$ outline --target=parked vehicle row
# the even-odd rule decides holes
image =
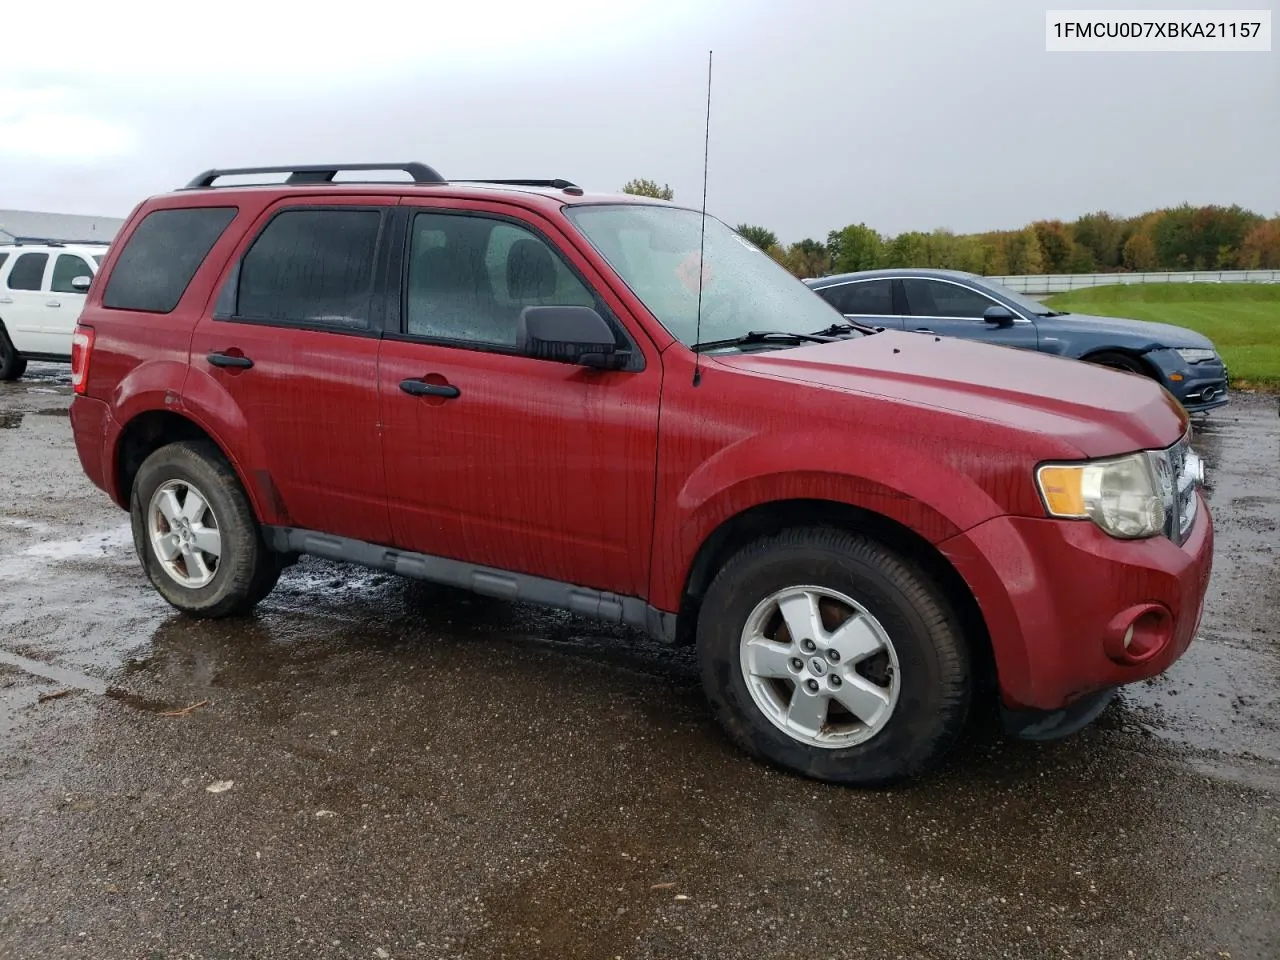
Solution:
[[[962,727],[972,702],[994,700],[1014,732],[1035,738],[1066,735],[1093,719],[1119,687],[1163,672],[1193,640],[1211,568],[1213,535],[1185,410],[1156,382],[1050,356],[854,324],[713,216],[643,197],[590,195],[567,181],[449,182],[425,164],[402,165],[412,184],[334,182],[341,165],[251,171],[285,177],[275,185],[223,187],[221,170],[137,206],[107,254],[74,334],[72,427],[84,472],[131,516],[135,547],[148,579],[170,604],[195,617],[242,615],[270,593],[283,566],[308,553],[634,625],[666,643],[695,643],[709,703],[730,738],[757,756],[808,776],[852,784],[881,784],[932,769]]]
[[[1173,325],[1062,312],[983,277],[959,271],[912,269],[896,269],[849,273],[804,281],[846,317],[885,328],[969,339],[1083,360],[1151,378],[1170,391],[1189,412],[1201,413],[1228,404],[1228,372],[1212,341],[1195,331]]]
[[[22,375],[29,360],[69,362],[74,328],[85,299],[85,294],[102,261],[106,246],[98,243],[74,243],[37,239],[20,239],[15,243],[0,245],[0,381],[16,379]]]

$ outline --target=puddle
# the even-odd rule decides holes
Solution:
[[[0,429],[16,429],[22,424],[24,417],[24,413],[19,411],[0,411]]]
[[[21,577],[28,579],[37,574],[44,565],[41,561],[53,563],[82,560],[97,560],[115,556],[122,556],[132,549],[132,535],[129,525],[123,525],[106,532],[73,539],[42,541],[30,545],[16,555],[0,560],[0,577]],[[6,519],[3,523],[21,528],[38,529],[38,525],[14,519]]]

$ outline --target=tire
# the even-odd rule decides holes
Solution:
[[[875,540],[827,528],[800,528],[783,532],[746,546],[723,567],[708,589],[698,617],[697,646],[704,689],[717,718],[733,741],[756,757],[815,780],[862,787],[884,786],[925,773],[937,762],[965,726],[972,693],[972,660],[957,617],[941,591],[922,571]],[[814,631],[815,650],[801,650],[786,623],[801,623],[816,610],[818,618]],[[826,699],[827,705],[818,724],[805,721],[811,703]],[[820,692],[801,702],[801,683]],[[786,730],[792,717],[809,731]],[[846,707],[839,697],[858,706],[858,713]],[[836,661],[827,646],[845,654]],[[748,674],[757,667],[768,679]]]
[[[1150,378],[1150,374],[1140,361],[1128,355],[1117,352],[1104,352],[1086,358],[1088,362],[1126,372],[1133,373]]]
[[[247,613],[270,592],[281,572],[281,559],[266,546],[248,500],[234,471],[213,443],[198,441],[173,443],[156,450],[140,465],[131,494],[132,531],[136,552],[153,587],[175,608],[194,617],[217,618]],[[167,561],[158,552],[161,544],[172,553]],[[205,549],[217,546],[216,554]]]
[[[0,381],[12,381],[21,377],[27,368],[27,360],[19,354],[8,337],[2,325],[0,325]]]

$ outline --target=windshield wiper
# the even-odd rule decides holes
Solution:
[[[885,331],[886,327],[871,326],[847,319],[842,322],[833,324],[815,335],[837,337],[849,331],[854,331],[869,335]]]
[[[737,346],[775,341],[810,342],[826,343],[832,341],[835,337],[821,334],[809,334],[780,331],[750,331],[737,337],[698,343],[694,344],[692,349],[697,352],[716,348]]]

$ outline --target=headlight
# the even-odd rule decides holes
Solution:
[[[1051,516],[1062,518],[1091,519],[1104,531],[1118,538],[1133,539],[1153,536],[1163,531],[1165,513],[1164,502],[1147,453],[1139,453],[1119,458],[1079,464],[1051,464],[1038,467],[1037,482],[1047,510]]]
[[[1186,363],[1191,364],[1215,359],[1217,355],[1214,349],[1196,348],[1180,348],[1175,350]]]

